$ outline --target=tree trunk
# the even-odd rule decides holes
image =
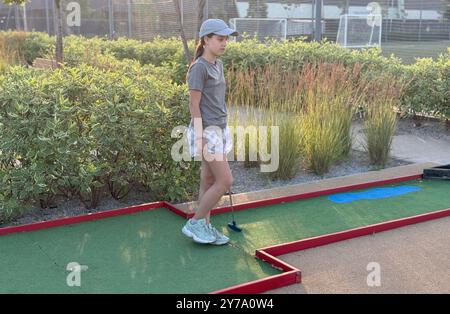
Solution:
[[[55,3],[57,11],[57,28],[56,49],[56,61],[59,68],[61,64],[62,64],[64,60],[63,45],[63,13],[61,0],[55,0]]]
[[[182,39],[185,55],[186,60],[188,65],[190,63],[192,59],[190,53],[185,35],[183,26],[181,22],[181,17],[182,11],[181,13],[180,7],[179,0],[173,0],[173,4],[174,3],[177,16],[177,21],[179,26],[181,39]]]
[[[195,37],[195,46],[197,46],[199,39],[199,33],[201,25],[204,19],[204,10],[206,3],[207,0],[200,0],[198,1],[197,14],[197,25]]]

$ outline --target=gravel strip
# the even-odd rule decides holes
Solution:
[[[233,189],[233,193],[242,193],[290,185],[318,181],[323,179],[344,176],[371,171],[379,169],[369,165],[369,159],[366,153],[361,151],[353,150],[349,159],[341,162],[333,166],[328,173],[323,176],[317,175],[303,168],[299,169],[299,170],[295,177],[289,180],[269,180],[266,174],[260,172],[259,167],[247,168],[244,167],[243,162],[230,161],[230,167],[234,178]],[[410,164],[410,162],[395,159],[391,158],[386,167],[387,168],[395,167]]]
[[[312,182],[327,178],[344,176],[376,170],[378,170],[370,166],[368,157],[366,153],[358,150],[353,150],[349,159],[341,162],[333,166],[329,172],[323,176],[319,176],[301,167],[295,177],[289,180],[270,180],[265,173],[261,173],[259,167],[245,168],[243,162],[234,161],[230,161],[230,167],[234,178],[233,189],[233,193],[242,193],[290,185],[294,184]],[[59,218],[81,215],[95,212],[141,204],[155,201],[152,196],[141,189],[135,189],[127,197],[119,201],[108,197],[102,200],[97,209],[86,209],[78,200],[65,201],[61,202],[57,208],[51,209],[41,209],[37,206],[33,208],[21,217],[8,224],[0,225],[2,227],[25,224],[41,221],[46,221]],[[450,141],[450,131],[446,129],[443,123],[432,121],[422,121],[421,127],[416,127],[413,120],[403,119],[405,120],[399,120],[397,128],[396,135],[409,134],[437,139],[446,141]],[[412,162],[391,158],[385,168],[395,167],[409,164]],[[361,132],[361,122],[355,122],[354,127],[354,131]]]

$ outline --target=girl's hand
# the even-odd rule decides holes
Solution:
[[[206,139],[202,138],[198,138],[195,140],[196,154],[197,155],[202,156],[203,154],[203,148],[206,143],[207,143]]]

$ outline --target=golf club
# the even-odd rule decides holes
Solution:
[[[242,230],[242,228],[238,227],[235,220],[234,215],[234,210],[233,206],[231,192],[231,188],[229,191],[230,204],[232,212],[232,222],[228,223],[228,227],[232,230],[237,232],[241,232]]]

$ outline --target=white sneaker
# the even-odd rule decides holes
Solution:
[[[193,239],[195,242],[204,244],[216,242],[216,238],[211,232],[207,224],[206,223],[206,219],[202,219],[195,221],[195,224],[193,219],[189,219],[185,225],[182,229],[183,234]]]
[[[212,243],[210,244],[217,245],[223,245],[229,242],[230,240],[228,237],[221,233],[211,224],[209,224],[208,227],[213,235],[214,235],[216,240]]]

